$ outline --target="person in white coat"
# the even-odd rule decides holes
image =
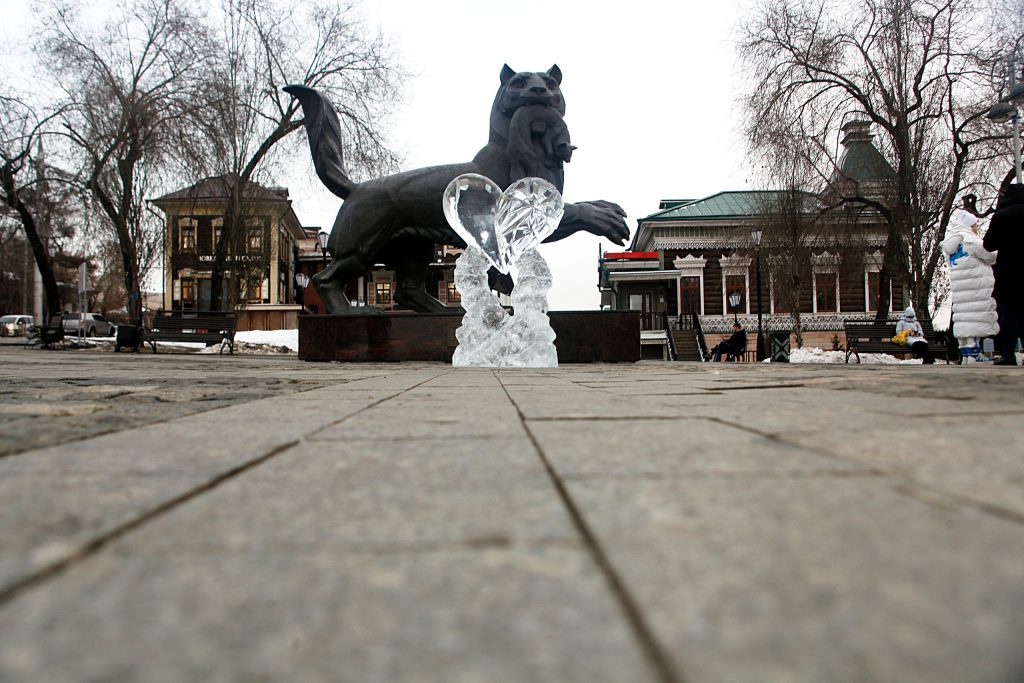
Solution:
[[[992,265],[996,259],[996,253],[987,251],[983,246],[980,231],[980,219],[968,211],[959,208],[953,212],[941,247],[949,265],[952,305],[952,333],[958,339],[962,360],[969,362],[982,359],[979,346],[980,339],[996,335],[999,330],[996,303],[992,295],[994,284]]]

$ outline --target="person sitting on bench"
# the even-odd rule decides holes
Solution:
[[[723,354],[735,357],[745,352],[747,343],[746,334],[741,325],[736,321],[733,326],[733,333],[728,339],[724,339],[712,349],[712,360],[719,363]]]
[[[901,319],[897,324],[895,330],[897,335],[909,329],[909,333],[906,339],[906,343],[915,358],[921,358],[924,364],[933,364],[934,360],[930,352],[927,340],[925,339],[922,327],[916,318],[916,313],[912,307],[907,307],[904,312]]]

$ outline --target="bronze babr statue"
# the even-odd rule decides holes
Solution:
[[[339,118],[330,103],[315,89],[293,84],[283,89],[300,101],[316,173],[327,188],[344,200],[332,229],[329,245],[334,260],[312,280],[330,314],[365,313],[368,309],[352,307],[344,293],[344,285],[360,277],[376,263],[383,262],[396,271],[395,303],[419,312],[442,312],[451,310],[426,292],[424,282],[435,243],[465,246],[448,225],[442,209],[443,191],[459,174],[474,173],[488,177],[504,189],[527,174],[544,178],[563,191],[563,162],[568,161],[573,149],[563,120],[565,105],[560,89],[561,71],[556,65],[546,72],[515,72],[506,64],[500,72],[500,85],[491,110],[489,140],[471,162],[423,168],[356,183],[346,175],[342,162]],[[546,241],[556,241],[583,230],[623,245],[629,234],[621,207],[606,201],[590,201],[566,205],[559,227]]]

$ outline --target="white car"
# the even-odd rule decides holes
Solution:
[[[71,312],[62,314],[62,325],[66,336],[79,336],[80,330],[84,330],[84,336],[92,337],[97,336],[109,337],[115,335],[117,326],[105,319],[102,315],[88,312],[80,313]],[[85,319],[81,320],[83,315]]]
[[[27,336],[33,325],[33,318],[29,315],[5,315],[0,318],[0,336],[10,337],[21,336]]]

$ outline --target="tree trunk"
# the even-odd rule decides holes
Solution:
[[[879,284],[876,311],[876,319],[880,321],[887,320],[893,303],[891,287],[894,273],[900,272],[899,262],[901,258],[902,242],[893,221],[889,228],[883,255],[883,260],[879,275]]]
[[[222,308],[221,304],[223,287],[224,271],[228,249],[229,237],[232,231],[231,221],[226,211],[219,239],[214,246],[214,259],[211,265],[209,310],[216,311]]]
[[[793,331],[795,338],[797,348],[802,348],[804,342],[802,332],[802,326],[801,315],[797,306],[791,315],[793,322]]]
[[[44,290],[46,314],[44,324],[53,316],[60,314],[62,306],[58,286],[50,257],[38,231],[34,216],[28,207],[20,198],[15,186],[13,172],[6,164],[2,171],[2,180],[5,202],[16,211],[21,221],[26,236],[31,246],[36,265],[40,273]]]
[[[41,276],[44,292],[46,315],[47,320],[52,316],[60,314],[62,307],[59,290],[50,257],[36,227],[34,218],[23,202],[19,199],[14,207],[19,214],[27,237],[31,245],[36,264]]]

